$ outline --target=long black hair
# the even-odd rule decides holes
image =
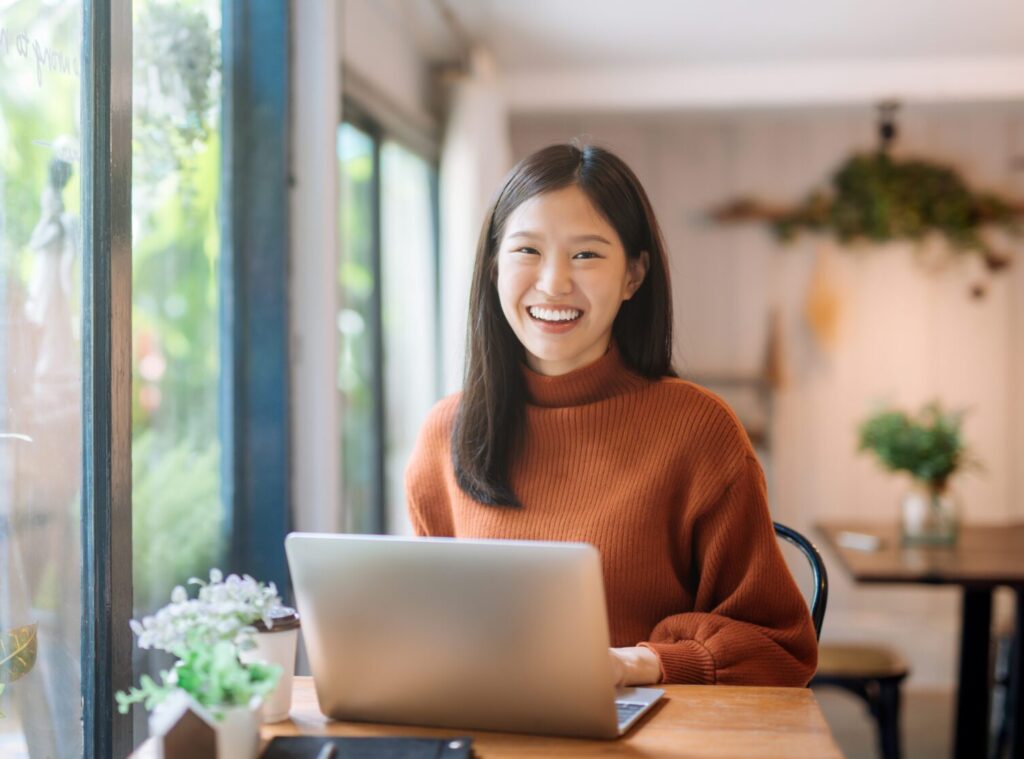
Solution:
[[[503,314],[496,286],[497,254],[509,216],[523,202],[537,195],[576,185],[618,233],[629,261],[636,261],[646,250],[650,259],[646,276],[632,298],[623,302],[613,324],[613,335],[625,363],[638,374],[653,378],[672,375],[672,319],[671,292],[663,239],[649,200],[634,172],[618,157],[603,147],[555,143],[524,158],[511,170],[485,216],[478,242],[470,297],[466,363],[463,390],[452,433],[452,458],[457,484],[469,496],[482,504],[516,507],[520,505],[508,481],[509,463],[519,443],[525,420],[526,389],[521,366],[525,358],[524,349]]]

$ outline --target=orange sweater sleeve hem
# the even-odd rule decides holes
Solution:
[[[696,640],[662,644],[647,642],[637,644],[653,651],[659,658],[661,669],[661,682],[679,684],[716,684],[716,665],[712,655],[708,649]]]

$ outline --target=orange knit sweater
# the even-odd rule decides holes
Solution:
[[[460,395],[451,395],[435,405],[422,429],[405,475],[411,521],[418,535],[588,542],[598,547],[602,560],[611,642],[614,647],[645,645],[659,655],[663,682],[804,686],[816,669],[817,647],[810,615],[780,553],[768,511],[764,476],[747,436],[730,409],[714,394],[681,379],[648,380],[628,370],[613,342],[603,358],[561,377],[545,377],[524,367],[529,399],[523,450],[510,466],[510,482],[523,507],[519,509],[479,505],[455,484],[449,441]]]

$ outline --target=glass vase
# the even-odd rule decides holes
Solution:
[[[902,540],[904,545],[925,545],[948,546],[953,545],[957,538],[959,518],[959,508],[956,497],[948,488],[939,488],[927,483],[915,482],[914,486],[903,496],[901,503],[901,524]]]

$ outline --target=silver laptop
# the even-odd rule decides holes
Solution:
[[[629,729],[665,692],[655,688],[613,688],[603,584],[598,551],[588,544],[292,533],[284,541],[320,709],[334,719],[614,739]]]

